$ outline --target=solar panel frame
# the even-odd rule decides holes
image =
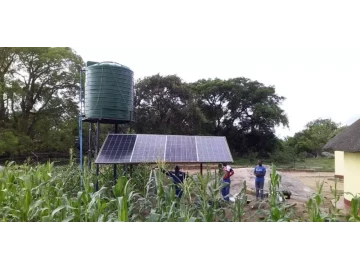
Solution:
[[[233,159],[225,136],[199,136],[177,135],[136,134],[108,134],[101,148],[95,161],[96,164],[132,164],[147,163],[151,164],[160,161],[168,163],[217,163],[224,162],[233,163]],[[131,136],[135,139],[132,145],[128,146],[124,152],[124,146],[119,145],[127,141],[120,138],[130,138],[124,136]],[[118,154],[123,152],[126,153],[125,158]],[[155,154],[155,148],[159,148],[159,154]],[[111,151],[107,147],[113,143]],[[128,154],[131,149],[131,155]]]

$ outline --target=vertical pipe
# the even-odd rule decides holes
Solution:
[[[98,120],[97,124],[96,133],[96,156],[98,155],[99,151],[99,145],[100,129],[100,123]],[[96,164],[96,174],[98,177],[99,173],[99,164]]]
[[[96,156],[98,155],[99,151],[99,144],[100,128],[100,123],[101,122],[97,121],[96,138]],[[96,164],[96,183],[95,188],[97,192],[99,189],[98,181],[99,169],[99,164]]]
[[[80,91],[79,95],[80,103],[79,122],[79,134],[80,152],[80,187],[82,190],[83,184],[83,157],[82,138],[82,67],[80,67]]]
[[[116,185],[117,177],[117,166],[118,165],[114,164],[114,181]],[[118,132],[118,124],[115,124],[114,133],[117,134]]]
[[[89,135],[88,150],[88,165],[90,171],[91,169],[91,165],[92,159],[91,161],[92,152],[91,154],[92,150],[92,124],[90,121],[89,125],[90,123],[89,130]]]

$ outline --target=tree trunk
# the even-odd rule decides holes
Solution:
[[[6,120],[6,111],[4,95],[5,83],[4,74],[0,74],[0,121],[5,120]]]
[[[30,116],[30,112],[28,111],[24,111],[20,121],[21,125],[19,128],[19,130],[23,133],[27,135],[29,135],[28,133],[28,129]]]

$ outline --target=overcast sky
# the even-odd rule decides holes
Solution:
[[[243,76],[275,87],[278,94],[285,96],[286,100],[282,106],[289,118],[290,129],[276,129],[279,136],[292,135],[303,128],[306,123],[317,118],[331,118],[338,123],[349,124],[360,118],[359,99],[360,55],[359,28],[360,24],[359,7],[356,1],[314,1],[284,1],[276,0],[226,1],[198,1],[142,0],[120,1],[87,1],[86,5],[72,1],[64,0],[61,5],[40,16],[31,16],[32,25],[38,25],[36,39],[32,31],[10,32],[19,39],[22,46],[26,40],[28,46],[71,46],[87,61],[114,61],[130,67],[135,72],[135,79],[159,73],[163,75],[176,74],[188,83],[203,78],[220,78],[224,79]],[[25,2],[24,10],[19,11],[19,17],[29,16],[27,11]],[[11,13],[2,14],[15,24]],[[14,37],[6,39],[12,43]],[[65,17],[59,21],[56,16]],[[17,5],[9,2],[5,5]],[[19,21],[19,28],[23,26]]]

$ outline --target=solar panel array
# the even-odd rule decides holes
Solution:
[[[109,134],[100,150],[95,163],[100,164],[120,164],[143,163],[154,163],[161,161],[172,163],[206,163],[229,162],[234,162],[225,137],[213,136],[191,136],[169,135],[129,134]]]

